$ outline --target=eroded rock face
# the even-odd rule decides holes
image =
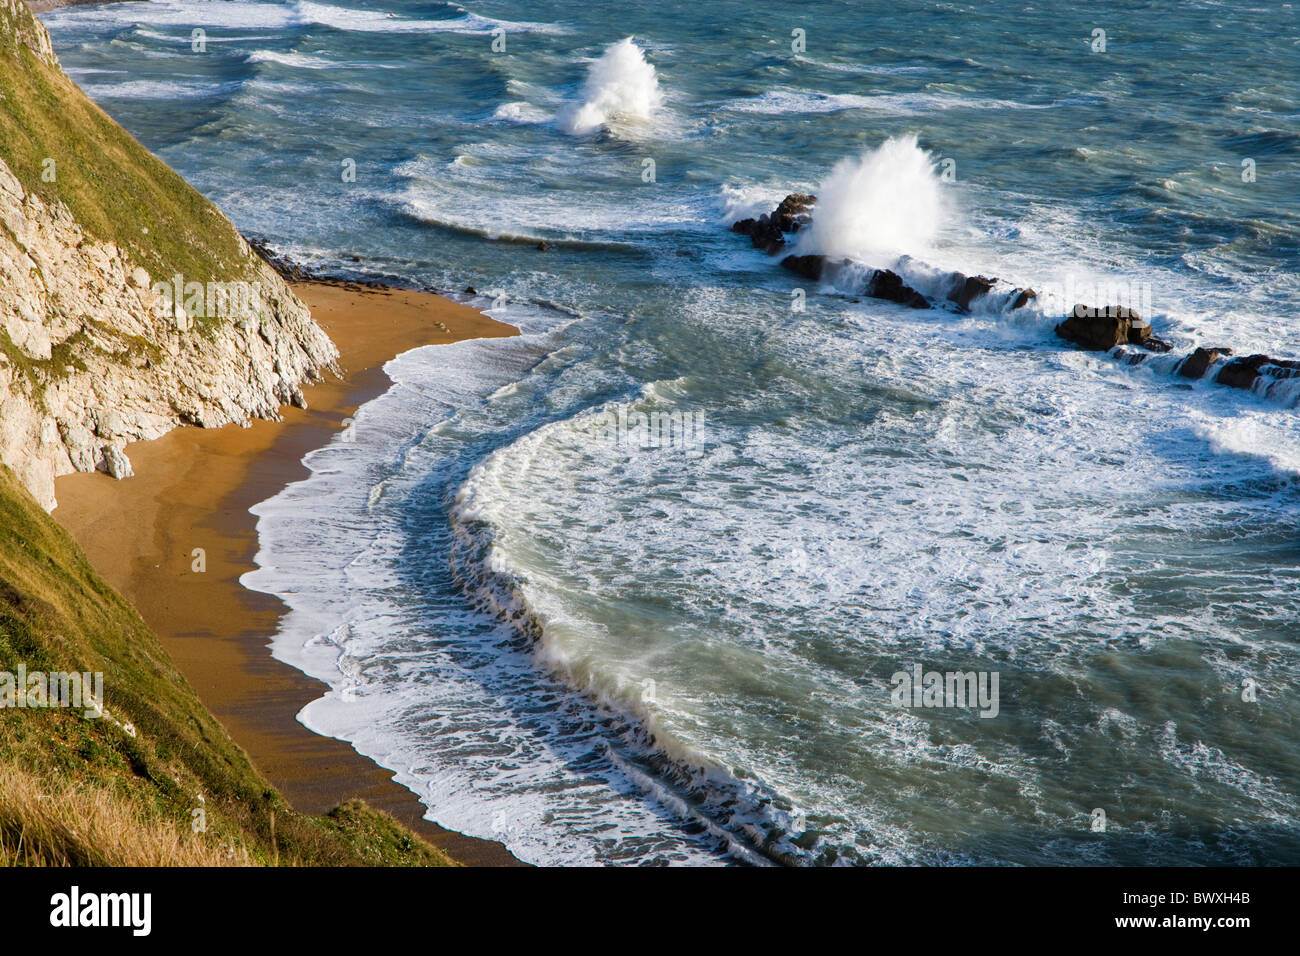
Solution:
[[[255,291],[245,312],[197,323],[180,308],[161,309],[150,276],[115,245],[90,238],[61,203],[51,206],[26,190],[0,159],[0,396],[0,457],[47,509],[55,506],[53,478],[64,473],[98,469],[121,478],[132,472],[122,448],[130,441],[155,438],[181,423],[215,426],[257,418],[277,419],[282,404],[305,405],[300,384],[316,377],[337,359],[337,350],[278,274],[246,247],[248,286]]]
[[[23,0],[0,0],[0,23],[4,28],[3,33],[12,33],[15,41],[28,47],[37,58],[49,66],[58,67],[58,62],[48,33],[41,24],[25,10]]]

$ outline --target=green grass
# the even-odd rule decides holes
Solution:
[[[86,719],[80,710],[57,708],[0,709],[0,861],[52,863],[244,862],[267,865],[455,865],[442,853],[382,813],[354,800],[319,818],[291,809],[204,707],[135,610],[97,575],[71,537],[36,503],[7,468],[0,468],[0,671],[16,672],[20,662],[31,672],[103,672],[107,718]],[[203,807],[207,832],[192,832],[193,812]]]
[[[58,69],[44,63],[25,45],[14,38],[34,28],[33,17],[21,1],[15,9],[0,3],[0,156],[25,188],[49,204],[64,202],[90,238],[117,243],[135,265],[143,266],[154,281],[167,280],[178,272],[188,281],[252,281],[255,269],[236,230],[219,210],[95,105]],[[44,180],[45,160],[54,160],[54,182]],[[211,326],[198,319],[199,330]]]

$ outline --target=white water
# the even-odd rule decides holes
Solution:
[[[565,131],[575,135],[591,134],[614,121],[640,123],[648,122],[664,101],[653,65],[647,62],[641,50],[630,37],[609,46],[591,66],[583,88],[581,102],[572,105],[561,114],[561,124]]]
[[[798,252],[848,257],[872,263],[883,255],[922,254],[931,251],[945,218],[947,206],[933,156],[919,147],[915,134],[889,139],[878,147],[837,163],[818,190],[818,201],[813,225],[799,236]]]

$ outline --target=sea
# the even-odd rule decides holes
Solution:
[[[389,768],[444,827],[501,842],[526,863],[589,865],[1300,865],[1300,391],[1295,380],[1248,391],[1178,376],[1176,360],[1198,345],[1300,359],[1300,19],[1291,3],[1142,0],[1119,3],[708,0],[578,4],[553,0],[157,1],[68,8],[43,15],[65,69],[98,104],[223,209],[246,235],[327,274],[441,290],[519,328],[521,336],[414,349],[387,363],[394,384],[305,462],[312,474],[256,507],[260,552],[244,583],[289,605],[270,652],[330,686],[299,718]],[[914,309],[862,295],[861,283],[804,279],[728,228],[796,192],[817,194],[812,220],[786,246],[893,270],[928,295],[954,270],[1039,294],[1021,309],[992,294],[970,308]],[[1139,365],[1067,345],[1053,331],[1074,303],[1135,307],[1175,352]]]

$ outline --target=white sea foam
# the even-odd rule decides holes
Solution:
[[[411,609],[408,577],[442,573],[436,566],[412,565],[410,532],[404,528],[421,504],[429,471],[457,466],[440,455],[446,442],[456,443],[457,421],[490,396],[498,400],[517,391],[514,382],[545,354],[545,329],[556,323],[554,313],[509,307],[496,315],[521,326],[527,334],[518,338],[472,341],[413,350],[385,365],[396,386],[360,410],[349,429],[304,460],[313,474],[253,509],[258,516],[259,568],[241,579],[248,587],[279,594],[290,607],[271,649],[276,657],[328,683],[330,692],[304,709],[301,718],[313,731],[345,739],[387,768],[430,807],[430,817],[458,831],[500,841],[529,863],[591,864],[608,854],[611,825],[621,854],[637,860],[639,852],[678,862],[707,862],[717,857],[706,841],[665,835],[663,820],[695,813],[664,782],[615,754],[597,771],[592,756],[605,746],[595,728],[610,728],[613,714],[593,712],[589,702],[546,681],[512,626],[468,612],[460,603]],[[719,830],[712,839],[726,844],[727,835]]]
[[[422,33],[445,32],[488,34],[500,29],[509,32],[562,33],[565,29],[553,24],[499,20],[470,13],[461,8],[451,8],[460,15],[442,19],[410,19],[388,11],[360,9],[302,0],[286,3],[245,0],[153,0],[149,2],[130,2],[104,5],[90,9],[74,8],[54,11],[45,16],[54,24],[66,19],[70,22],[162,26],[200,26],[209,31],[217,29],[252,30],[318,25],[350,32],[395,33]],[[190,37],[174,38],[188,44]]]
[[[516,101],[500,104],[493,113],[493,119],[518,124],[536,124],[548,122],[553,118],[552,114],[545,110],[530,103]]]
[[[586,135],[616,123],[621,127],[648,122],[664,102],[655,70],[631,37],[610,45],[590,67],[578,102],[572,104],[559,116],[562,127],[572,135]]]
[[[213,82],[196,78],[192,83],[173,80],[133,80],[116,83],[84,83],[81,88],[94,99],[160,100],[183,99],[195,99],[225,95],[237,92],[242,86],[241,81]]]
[[[343,65],[326,58],[294,53],[285,53],[269,50],[255,50],[247,56],[246,61],[251,64],[270,63],[301,69],[319,70],[336,68]]]
[[[727,102],[722,108],[735,112],[774,115],[806,113],[829,113],[850,110],[868,110],[887,115],[916,115],[950,109],[1013,110],[1047,108],[1007,100],[970,98],[951,94],[909,93],[884,93],[867,95],[851,93],[829,93],[817,91],[777,88],[754,97]]]
[[[1265,461],[1280,473],[1293,476],[1300,476],[1300,424],[1292,411],[1279,412],[1265,409],[1254,410],[1231,406],[1222,413],[1216,415],[1194,411],[1192,421],[1197,433],[1204,436],[1216,453],[1247,456]],[[1224,395],[1229,401],[1236,396]],[[1239,401],[1230,404],[1238,405]]]

